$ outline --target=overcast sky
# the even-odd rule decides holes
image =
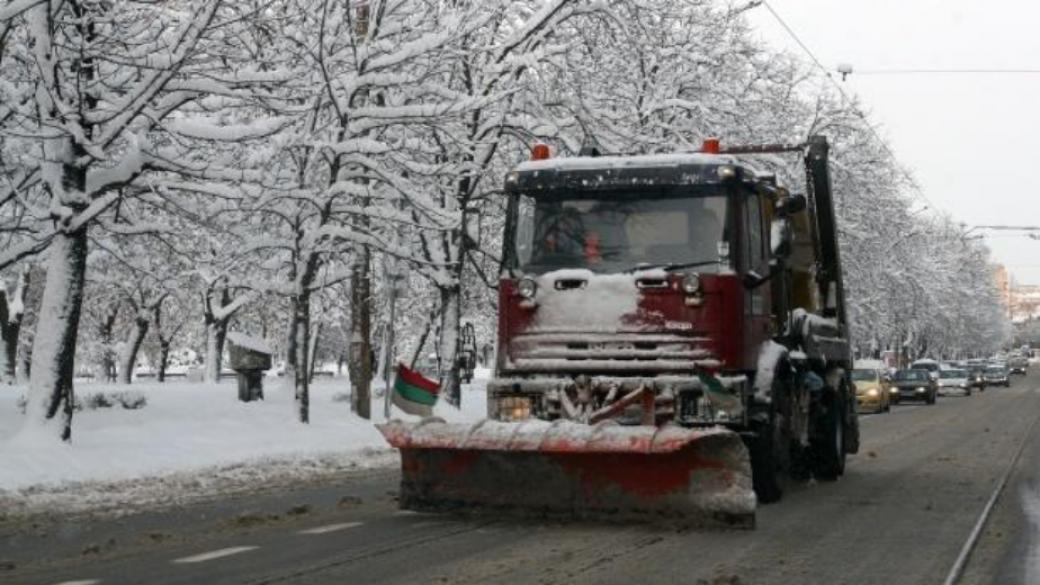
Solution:
[[[892,75],[870,74],[870,70],[943,69],[1040,69],[1040,1],[1028,0],[768,0],[774,8],[830,71],[842,63],[850,63],[856,71],[844,82],[846,90],[856,94],[901,161],[912,169],[927,198],[939,209],[970,225],[989,224],[1040,225],[1040,149],[1037,138],[1040,127],[1040,73],[1011,75],[977,74],[918,74]],[[990,232],[987,240],[997,259],[1007,265],[1017,283],[1040,284],[1040,241]],[[800,50],[764,6],[756,9],[750,19],[763,38],[777,47]]]

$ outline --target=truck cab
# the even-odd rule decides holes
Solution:
[[[744,393],[749,380],[742,373],[755,368],[759,347],[770,339],[776,325],[771,319],[769,283],[747,288],[742,279],[769,274],[770,230],[773,202],[760,188],[755,173],[729,156],[690,154],[538,160],[523,164],[507,177],[506,188],[510,194],[504,270],[500,284],[499,350],[495,377],[489,386],[491,417],[508,419],[514,414],[554,419],[586,404],[597,408],[609,397],[648,384],[658,387],[659,404],[654,417],[689,423],[736,422],[746,415],[742,403],[721,395],[715,404],[704,398],[700,373],[711,373],[733,397]],[[504,401],[510,409],[497,408]]]

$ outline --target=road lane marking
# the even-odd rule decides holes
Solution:
[[[312,528],[298,531],[297,534],[304,535],[313,535],[324,534],[343,530],[359,526],[363,523],[359,522],[347,522],[345,523],[341,523],[322,526]]]
[[[184,564],[198,563],[221,558],[231,556],[260,548],[256,546],[237,546],[211,551],[174,560],[173,563]]]
[[[434,515],[429,512],[425,512],[410,510],[398,510],[393,513],[394,516],[429,516]]]
[[[1028,427],[1022,440],[1018,446],[1006,470],[999,479],[970,534],[969,535],[945,580],[943,585],[956,585],[962,576],[967,563],[998,500],[1003,492],[1021,457],[1027,446],[1039,419],[1034,419]]]
[[[64,581],[55,585],[96,585],[102,581],[98,579],[86,579],[84,580],[78,580]]]

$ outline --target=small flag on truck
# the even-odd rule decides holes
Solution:
[[[406,413],[421,416],[430,416],[439,394],[439,384],[408,368],[402,364],[398,364],[397,375],[394,383],[392,400],[395,405]]]

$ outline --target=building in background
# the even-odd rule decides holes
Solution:
[[[994,276],[1000,297],[1006,311],[1007,317],[1011,317],[1012,296],[1011,293],[1011,280],[1007,268],[1001,264],[996,265]]]

